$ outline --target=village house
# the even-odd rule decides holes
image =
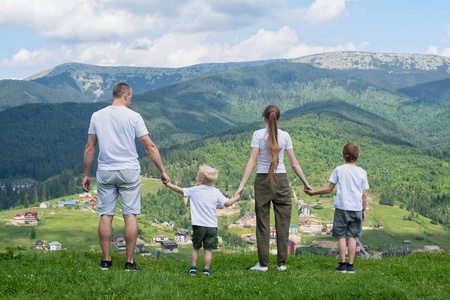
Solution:
[[[47,208],[51,207],[51,202],[45,201],[40,204],[40,208]]]
[[[14,215],[14,220],[23,220],[25,218],[23,214],[22,213],[18,213]]]
[[[34,245],[35,249],[39,249],[44,250],[45,248],[45,244],[44,242],[40,240],[36,240]]]
[[[49,249],[52,251],[56,251],[61,250],[62,246],[61,243],[57,242],[59,241],[53,241],[55,242],[51,242],[49,245]]]
[[[304,202],[304,200],[300,199],[297,201],[297,206],[300,211],[302,205]]]
[[[297,247],[296,243],[294,241],[290,240],[289,239],[288,246],[288,255],[295,255],[295,254]]]
[[[290,224],[289,233],[292,234],[297,234],[298,232],[298,226],[294,224]]]
[[[65,207],[63,208],[71,207],[75,207],[75,204],[77,203],[70,201],[58,201],[57,203],[57,207]]]
[[[310,216],[310,205],[308,204],[303,203],[301,206],[301,208],[299,212],[299,217],[306,217]]]
[[[92,197],[92,194],[90,193],[83,193],[85,194],[80,194],[79,197],[81,199],[87,199]]]
[[[375,228],[384,228],[384,226],[382,222],[378,222],[380,223],[375,224]]]
[[[37,222],[37,218],[38,216],[37,212],[33,211],[28,211],[26,212],[25,213],[25,224],[32,224]]]
[[[276,230],[272,229],[270,231],[270,243],[276,243]]]
[[[181,230],[183,231],[178,231],[175,235],[175,241],[179,243],[187,243],[189,240],[189,235],[187,231],[185,230]]]
[[[74,202],[75,204],[79,204],[80,202],[80,200],[75,199],[71,199],[73,200],[70,200],[70,202]]]
[[[170,239],[167,236],[163,235],[158,235],[156,236],[152,239],[156,242],[159,242],[160,243],[164,241],[168,241]]]
[[[299,226],[309,226],[313,223],[312,222],[310,219],[302,218],[300,219],[299,220]]]
[[[440,250],[439,246],[434,245],[430,246],[425,245],[424,248],[424,252],[440,252]]]
[[[254,212],[246,211],[243,216],[236,221],[235,224],[242,225],[248,224],[251,223],[253,224],[256,223],[256,213]]]
[[[142,239],[138,237],[136,241],[135,251],[134,249],[134,251],[138,253],[142,253],[146,252],[145,243],[146,242]]]
[[[249,244],[254,244],[252,243],[256,242],[256,234],[242,234],[240,237]]]
[[[89,206],[94,207],[97,205],[97,201],[93,199],[89,201]]]
[[[163,241],[161,244],[161,250],[166,253],[169,252],[178,252],[178,246],[177,242],[173,240],[168,240],[170,241]]]
[[[122,234],[114,234],[111,239],[111,242],[118,248],[123,248],[127,245],[126,244],[125,240]]]

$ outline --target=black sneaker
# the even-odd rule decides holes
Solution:
[[[346,272],[349,273],[355,273],[355,268],[354,270],[353,264],[347,264],[346,267]]]
[[[339,272],[343,273],[347,272],[347,264],[344,262],[339,262],[339,266],[336,269],[337,272]]]
[[[212,275],[212,272],[208,269],[203,269],[203,274],[206,275]]]
[[[188,273],[190,275],[196,275],[197,273],[196,267],[192,266],[191,267],[187,269],[186,273]]]
[[[99,263],[101,264],[99,265],[102,270],[109,270],[107,269],[111,268],[112,264],[112,261],[107,261],[103,260]]]
[[[133,261],[133,263],[126,262],[125,267],[125,271],[137,271],[142,269],[138,266],[137,265],[135,261]]]

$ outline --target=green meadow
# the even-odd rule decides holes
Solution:
[[[289,257],[287,264],[287,270],[282,272],[276,270],[276,257],[271,254],[268,272],[257,272],[248,270],[257,260],[256,254],[230,254],[214,253],[211,268],[213,275],[208,277],[200,273],[194,276],[184,273],[190,263],[189,259],[179,260],[170,259],[170,255],[158,258],[145,258],[136,256],[135,261],[142,267],[142,271],[132,272],[124,271],[125,258],[123,254],[112,253],[113,267],[105,272],[98,268],[99,254],[88,251],[60,251],[56,252],[29,252],[16,259],[12,259],[0,256],[0,294],[2,299],[186,299],[431,299],[448,299],[450,295],[450,253],[417,254],[380,260],[358,259],[355,263],[356,274],[336,273],[337,262],[336,258],[307,256]],[[203,263],[201,259],[197,267],[201,270]]]

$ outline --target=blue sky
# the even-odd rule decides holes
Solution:
[[[74,62],[108,66],[180,67],[201,63],[216,62],[245,61],[280,58],[292,58],[332,51],[356,51],[386,53],[412,53],[450,56],[450,1],[442,0],[419,1],[415,0],[229,0],[135,0],[131,1],[105,0],[73,0],[69,1],[51,0],[3,0],[0,12],[0,79],[21,79],[63,63]]]

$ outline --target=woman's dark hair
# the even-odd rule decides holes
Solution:
[[[343,151],[343,156],[345,161],[348,162],[356,162],[359,156],[359,147],[357,144],[353,143],[348,143],[344,146]]]
[[[269,105],[264,109],[263,116],[268,126],[268,133],[267,148],[269,152],[270,167],[268,172],[267,179],[270,183],[274,184],[274,175],[273,177],[274,172],[278,166],[279,162],[279,153],[281,149],[278,144],[278,128],[277,123],[280,118],[280,111],[277,107],[273,105]]]

